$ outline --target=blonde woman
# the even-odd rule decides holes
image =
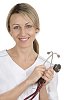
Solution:
[[[39,55],[39,46],[36,39],[36,35],[39,31],[40,30],[39,25],[39,18],[37,13],[34,8],[30,5],[26,3],[19,3],[21,4],[16,4],[10,11],[7,18],[7,27],[8,31],[16,43],[14,47],[8,50],[4,50],[0,52],[0,100],[22,100],[31,94],[36,90],[37,86],[37,82],[41,77],[45,79],[46,81],[46,82],[43,87],[42,87],[40,91],[33,100],[57,100],[57,76],[54,72],[51,66],[49,69],[49,65],[48,61],[44,67],[43,64],[45,60],[41,57]]]

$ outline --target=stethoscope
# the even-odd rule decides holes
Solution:
[[[38,93],[46,81],[46,80],[44,80],[43,78],[40,78],[37,82],[38,84],[36,91],[24,99],[24,100],[33,100],[33,99]],[[52,66],[53,56],[56,55],[59,59],[60,55],[56,53],[54,53],[53,51],[47,52],[48,55],[50,56],[44,61],[43,65],[45,65],[46,63],[49,60],[49,58],[51,58],[51,61],[50,61],[50,68]],[[55,72],[59,72],[61,68],[61,65],[60,64],[56,64],[53,66],[53,69]],[[50,54],[50,55],[49,54]]]
[[[60,55],[52,51],[46,53],[49,54],[47,55],[52,54],[44,61],[43,65],[45,65],[45,64],[48,60],[51,56],[50,66],[51,68],[53,61],[53,56],[56,55],[59,59]],[[59,64],[55,64],[53,67],[53,68],[55,72],[59,72],[61,68],[61,65]]]

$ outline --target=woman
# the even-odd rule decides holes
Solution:
[[[16,43],[14,47],[8,50],[4,50],[0,52],[0,100],[22,100],[31,94],[36,90],[37,86],[37,82],[41,77],[45,79],[46,81],[46,82],[37,95],[33,100],[57,100],[57,89],[56,91],[57,83],[57,76],[54,72],[51,66],[49,69],[49,63],[48,61],[44,67],[43,64],[45,60],[41,57],[39,55],[39,47],[37,41],[35,37],[36,35],[39,31],[39,18],[37,13],[34,8],[30,5],[25,3],[21,3],[16,5],[11,9],[7,18],[7,27],[8,31],[12,37],[15,41]]]

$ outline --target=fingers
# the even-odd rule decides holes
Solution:
[[[47,82],[48,84],[50,80],[52,80],[54,73],[53,67],[52,69],[51,67],[49,68],[45,71],[44,76],[41,77],[44,78]]]
[[[44,72],[46,69],[44,66],[40,65],[36,67],[35,70]]]
[[[33,84],[38,81],[38,79],[42,77],[42,78],[46,80],[46,84],[50,82],[50,81],[53,77],[54,73],[53,68],[49,67],[51,68],[46,69],[45,66],[41,65],[40,65],[36,67],[28,78],[28,79],[30,82],[30,84]]]
[[[46,70],[45,73],[47,77],[49,76],[53,76],[54,72],[52,68],[50,68]]]
[[[46,69],[44,69],[46,68],[41,65],[40,65],[36,67],[28,78],[27,78],[30,84],[33,84],[38,81],[39,78],[40,80],[40,76],[41,78],[44,73]]]
[[[40,65],[35,68],[40,70],[45,71],[46,67],[45,69],[45,66],[41,65]]]

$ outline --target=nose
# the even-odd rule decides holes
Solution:
[[[26,31],[25,28],[22,28],[20,32],[21,35],[24,36],[26,35]]]

